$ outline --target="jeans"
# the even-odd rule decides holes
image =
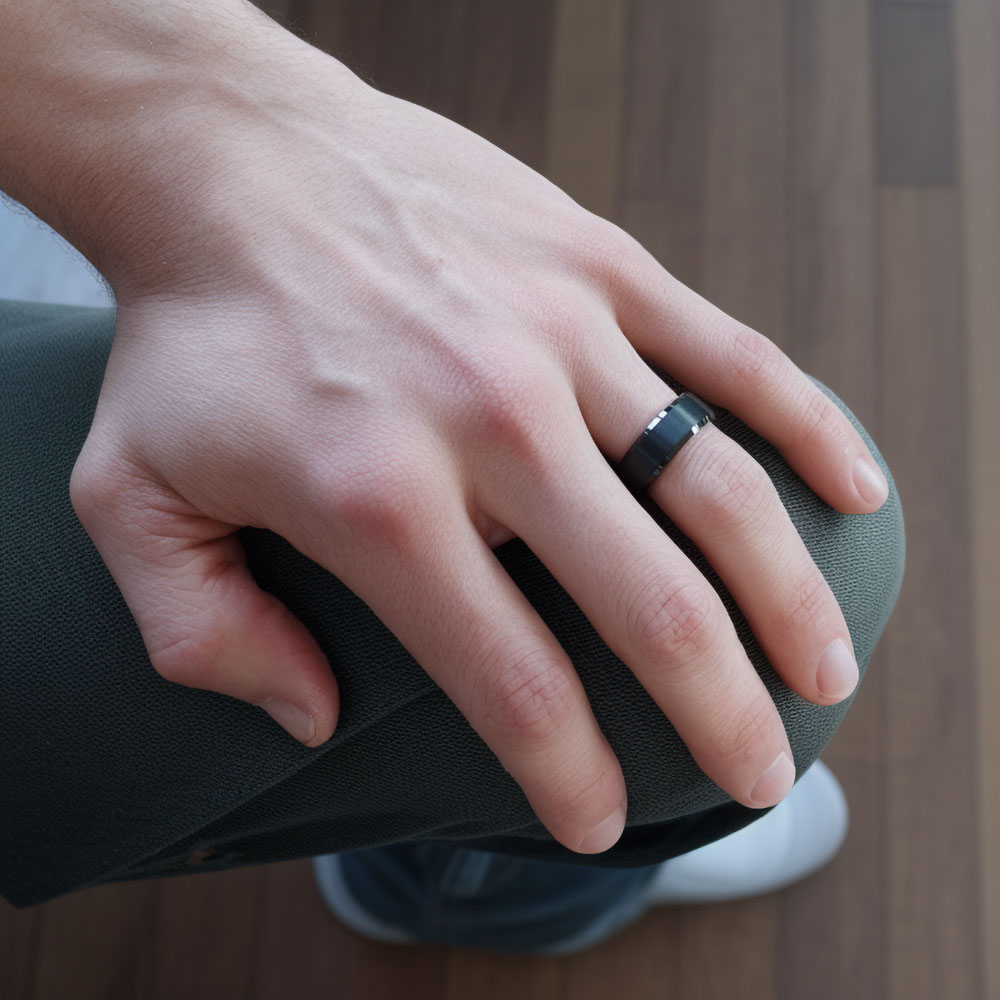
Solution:
[[[385,928],[413,940],[512,953],[558,955],[581,951],[619,932],[645,912],[647,888],[659,865],[631,869],[587,868],[560,862],[542,861],[449,845],[416,842],[340,854],[340,893],[347,892],[376,924],[376,933]]]
[[[343,854],[345,879],[384,920],[403,920],[432,908],[466,943],[489,939],[498,919],[541,920],[535,942],[564,943],[605,915],[624,920],[655,865],[732,833],[764,815],[735,802],[700,770],[667,718],[530,549],[518,537],[495,549],[495,555],[565,649],[582,681],[595,715],[621,764],[630,798],[626,829],[616,846],[599,855],[579,855],[556,842],[536,818],[519,787],[451,702],[374,614],[342,582],[269,531],[247,527],[239,532],[253,577],[305,623],[329,659],[341,692],[341,712],[335,736],[320,748],[306,748],[284,733],[261,710],[232,698],[167,682],[153,670],[131,613],[68,502],[68,477],[90,426],[114,332],[115,310],[0,300],[0,604],[6,615],[0,641],[0,790],[0,895],[20,908],[101,883],[189,874],[333,853]],[[843,515],[812,493],[773,446],[720,406],[715,424],[761,463],[844,612],[862,676],[900,590],[905,550],[901,502],[883,457],[855,416],[829,388],[812,379],[852,420],[887,476],[891,492],[881,510],[868,515]],[[830,707],[811,704],[790,690],[770,665],[737,604],[704,556],[647,497],[638,501],[715,588],[783,720],[800,777],[827,745],[854,698]],[[677,393],[685,387],[666,372],[650,366]],[[524,943],[512,929],[504,940]]]

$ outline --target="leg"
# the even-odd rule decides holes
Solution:
[[[340,921],[368,938],[395,943],[434,942],[506,952],[565,955],[584,950],[620,932],[653,905],[717,902],[770,893],[800,880],[827,864],[840,848],[847,833],[849,810],[844,792],[830,770],[816,760],[780,804],[735,833],[659,865],[636,868],[602,868],[536,860],[442,844],[406,843],[314,858],[314,872],[322,897]]]
[[[580,866],[629,869],[655,864],[723,837],[763,815],[735,802],[700,771],[668,720],[531,551],[516,537],[496,551],[499,559],[556,635],[577,667],[597,718],[623,766],[630,797],[628,826],[617,846],[601,855],[579,855],[557,844],[537,821],[520,789],[454,706],[364,603],[335,578],[269,531],[246,528],[240,533],[255,578],[284,601],[315,635],[337,675],[343,701],[338,729],[328,744],[312,750],[294,742],[256,708],[223,696],[170,684],[153,672],[134,621],[68,502],[67,479],[92,417],[114,328],[114,310],[0,302],[0,417],[3,427],[3,603],[8,612],[0,653],[0,732],[6,764],[0,782],[8,816],[0,829],[0,891],[14,906],[27,906],[96,883],[186,873],[403,843],[429,842]],[[903,520],[897,492],[880,454],[843,402],[820,385],[852,418],[889,478],[890,496],[880,511],[864,516],[838,513],[811,492],[770,444],[720,407],[717,424],[761,462],[845,612],[862,675],[899,592],[904,558]],[[648,511],[715,586],[785,723],[800,776],[824,749],[850,705],[814,706],[791,691],[771,668],[735,602],[702,555],[649,500]],[[676,392],[684,388],[664,372],[658,372]]]
[[[586,867],[561,862],[545,861],[436,843],[420,842],[394,845],[316,858],[314,866],[320,891],[342,919],[363,934],[383,941],[444,943],[507,952],[535,954],[566,954],[584,949],[625,927],[645,911],[645,889],[658,871],[658,866],[625,869]]]

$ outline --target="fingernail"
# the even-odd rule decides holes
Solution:
[[[303,743],[308,744],[315,734],[315,721],[311,715],[299,707],[289,702],[274,698],[261,702],[259,707],[263,708],[274,720],[296,739]]]
[[[859,678],[859,670],[855,657],[842,638],[838,638],[828,645],[821,656],[818,664],[816,677],[818,687],[825,696],[841,700],[850,695],[857,686]]]
[[[888,495],[888,484],[884,475],[871,459],[865,456],[859,456],[856,460],[854,466],[854,480],[857,491],[863,500],[868,504],[878,503],[881,507]]]
[[[620,806],[611,814],[591,829],[583,839],[577,849],[581,853],[589,854],[602,852],[608,849],[619,840],[624,829],[626,818],[626,810],[625,806]]]
[[[786,796],[795,782],[795,767],[787,752],[782,751],[772,762],[758,779],[751,793],[751,800],[756,804],[763,806],[775,804]]]

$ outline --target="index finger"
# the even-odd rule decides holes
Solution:
[[[425,475],[435,484],[425,489],[412,473],[403,473],[394,485],[387,470],[388,487],[381,491],[363,489],[314,512],[317,531],[282,525],[280,532],[306,555],[335,574],[371,608],[452,701],[517,782],[540,820],[559,843],[580,854],[606,851],[622,834],[626,819],[627,791],[620,765],[594,714],[582,683],[564,649],[478,533],[456,488],[449,496],[450,480],[430,470]]]
[[[817,494],[844,513],[869,513],[880,508],[889,494],[885,477],[856,428],[831,398],[824,394],[772,340],[732,317],[671,275],[637,240],[612,223],[607,223],[603,275],[619,326],[634,348],[710,403],[725,408],[774,445]]]

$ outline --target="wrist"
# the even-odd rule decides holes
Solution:
[[[352,99],[360,88],[372,90],[339,62],[277,25],[245,0],[168,0],[151,5],[143,0],[109,0],[95,7],[75,2],[56,4],[56,14],[0,12],[0,31],[13,28],[12,58],[0,70],[6,105],[0,112],[0,187],[61,233],[101,271],[115,290],[146,284],[153,272],[166,284],[184,233],[195,232],[204,206],[198,203],[238,160],[253,164],[254,123],[307,115],[309,101],[323,101],[325,120],[329,123],[332,105]],[[12,15],[17,24],[2,23]]]

